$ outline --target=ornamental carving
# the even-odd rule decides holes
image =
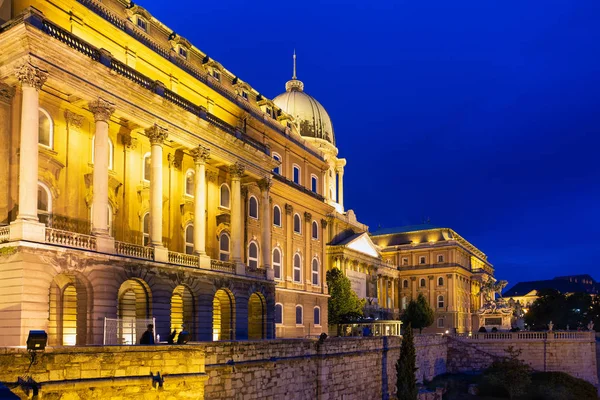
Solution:
[[[312,214],[308,212],[304,212],[304,218],[306,222],[310,222],[312,219]]]
[[[259,188],[261,191],[262,192],[270,190],[271,187],[273,182],[272,183],[272,179],[269,177],[265,177],[257,182],[257,184]]]
[[[15,93],[15,89],[11,86],[1,83],[0,84],[0,101],[7,102],[5,103],[10,103]]]
[[[243,165],[239,163],[232,164],[234,165],[229,166],[229,172],[233,179],[239,179],[243,176],[245,171],[245,167]]]
[[[66,120],[68,125],[78,128],[82,128],[81,127],[85,118],[81,115],[75,113],[69,110],[65,110],[64,114],[65,120]]]
[[[131,150],[135,149],[137,146],[137,138],[133,138],[131,134],[121,135],[121,141],[123,145],[126,149]]]
[[[94,120],[97,122],[101,121],[108,122],[110,118],[110,116],[114,113],[115,109],[115,105],[108,101],[101,98],[97,98],[99,99],[93,101],[89,103],[89,108],[94,116]]]
[[[293,206],[290,204],[285,204],[285,208],[286,214],[291,215],[293,212]]]
[[[210,157],[210,149],[206,147],[199,145],[198,146],[198,147],[191,150],[190,152],[196,164],[205,164],[206,162]]]
[[[152,145],[162,145],[164,141],[168,136],[168,132],[166,128],[161,127],[155,123],[152,127],[145,129],[145,132],[149,139]]]
[[[15,73],[17,78],[23,86],[32,87],[39,91],[46,81],[48,77],[47,71],[35,66],[29,61],[25,61],[24,63],[20,65],[15,68]]]
[[[321,219],[321,225],[323,229],[327,228],[328,222],[326,219]]]
[[[209,182],[215,182],[217,181],[218,173],[214,171],[206,171],[206,177]]]
[[[416,277],[410,277],[410,279],[413,283],[414,282],[416,281]]]

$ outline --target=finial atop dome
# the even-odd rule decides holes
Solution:
[[[304,86],[303,82],[297,79],[296,72],[296,53],[294,48],[293,59],[293,75],[291,80],[287,82],[286,83],[285,88],[286,86],[286,91],[293,91],[293,90],[302,92],[304,88]]]

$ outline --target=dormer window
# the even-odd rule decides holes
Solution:
[[[148,32],[148,24],[146,20],[139,16],[137,16],[136,21],[137,26],[145,32]]]
[[[241,96],[246,100],[248,100],[248,92],[244,90],[241,92]]]
[[[221,74],[217,69],[213,69],[212,72],[212,74],[213,78],[214,78],[219,81],[221,80]]]
[[[267,107],[265,112],[270,116],[272,116],[272,112],[271,108]]]
[[[179,55],[184,58],[187,59],[188,57],[188,50],[185,48],[181,46],[180,46],[178,50]]]

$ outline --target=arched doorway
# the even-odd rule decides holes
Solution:
[[[262,294],[255,292],[250,297],[248,301],[248,339],[264,339],[266,336],[266,313],[265,300]]]
[[[71,345],[86,345],[88,332],[87,326],[88,310],[88,291],[83,282],[74,275],[66,274],[60,274],[55,276],[50,286],[49,301],[49,317],[48,332],[49,336],[48,343],[53,346],[60,345],[68,346]]]
[[[213,301],[213,341],[224,340],[234,340],[235,336],[235,300],[232,292],[226,289],[219,289],[215,294]]]
[[[150,290],[144,282],[136,279],[129,279],[120,286],[118,294],[118,313],[117,336],[120,344],[136,344],[143,333],[146,329],[146,325],[151,321],[151,307]]]
[[[171,299],[171,324],[170,328],[171,332],[175,330],[179,333],[182,329],[182,325],[185,325],[185,329],[189,332],[191,338],[195,338],[197,333],[195,318],[195,302],[192,293],[189,288],[183,285],[179,285],[174,290]]]

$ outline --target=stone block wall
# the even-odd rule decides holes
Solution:
[[[145,399],[170,399],[175,398],[204,399],[204,382],[208,379],[204,370],[204,353],[201,348],[189,346],[109,346],[105,347],[72,347],[48,348],[37,356],[37,361],[30,366],[30,356],[25,349],[17,348],[0,348],[0,381],[23,399],[37,393],[40,398],[62,400],[118,398],[124,400]],[[20,379],[25,384],[17,384]]]
[[[589,340],[578,338],[570,339],[566,338],[560,339],[555,339],[549,333],[548,338],[511,340],[485,339],[471,340],[467,339],[450,337],[448,341],[448,371],[453,373],[479,371],[486,369],[495,360],[507,356],[506,349],[510,346],[521,351],[520,359],[531,366],[536,371],[560,371],[565,372],[575,377],[583,379],[593,384],[598,385],[596,350],[596,341],[590,334]]]

